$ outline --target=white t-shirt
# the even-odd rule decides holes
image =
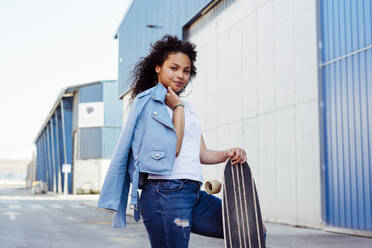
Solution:
[[[189,179],[198,181],[203,182],[202,170],[202,166],[200,162],[200,151],[201,129],[200,121],[199,120],[194,109],[193,108],[190,103],[184,101],[185,124],[183,140],[181,149],[179,155],[175,158],[173,168],[172,174],[168,176],[149,174],[148,179]],[[173,118],[173,110],[167,106],[166,106],[171,119]]]

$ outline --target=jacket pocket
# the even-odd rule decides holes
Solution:
[[[152,159],[159,160],[165,157],[166,156],[166,152],[165,151],[153,150],[151,151],[150,151],[149,155]]]
[[[147,152],[142,155],[140,160],[139,162],[140,172],[143,172],[153,174],[164,175],[168,175],[171,173],[171,169],[173,169],[169,166],[170,162],[169,160],[170,160],[168,151],[164,148],[159,148],[151,147]]]

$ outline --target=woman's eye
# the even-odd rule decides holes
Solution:
[[[171,67],[171,70],[176,70],[178,68],[174,67]]]
[[[185,74],[189,74],[191,72],[189,71],[184,71]]]

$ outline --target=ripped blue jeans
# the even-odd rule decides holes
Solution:
[[[190,232],[211,237],[223,238],[222,205],[221,200],[213,195],[209,195],[204,191],[199,190],[202,183],[187,179],[178,179],[176,180],[147,180],[143,188],[139,202],[139,207],[141,215],[150,239],[151,247],[155,248],[159,247],[164,248],[183,248],[188,247]]]

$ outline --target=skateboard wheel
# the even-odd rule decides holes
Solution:
[[[207,181],[205,184],[205,189],[208,194],[216,194],[220,192],[221,188],[221,183],[217,180],[210,180],[212,181]]]

